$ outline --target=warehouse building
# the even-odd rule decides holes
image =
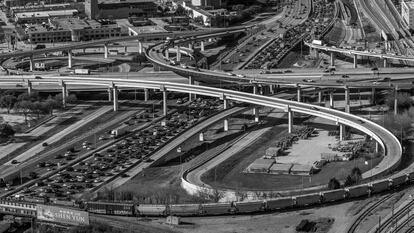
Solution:
[[[269,169],[274,163],[275,161],[271,159],[267,159],[259,158],[260,159],[256,159],[247,169],[248,172],[255,173],[268,173]]]
[[[28,12],[16,13],[14,17],[15,17],[15,22],[21,24],[25,24],[34,23],[32,24],[47,22],[49,19],[54,18],[59,18],[72,17],[77,15],[78,14],[78,10],[74,9],[69,9],[67,10],[60,10],[48,11]]]
[[[156,4],[155,0],[85,0],[85,12],[87,16],[91,19],[97,19],[101,18],[112,19],[120,19],[134,16],[141,17],[152,17],[157,15],[157,9],[158,5]]]
[[[121,28],[117,25],[102,25],[94,20],[82,20],[75,18],[68,18],[64,19],[59,19],[49,20],[48,24],[44,23],[40,25],[31,25],[26,28],[25,31],[28,38],[31,43],[63,42],[70,41],[82,41],[98,39],[121,36]]]
[[[410,29],[414,29],[414,2],[412,1],[403,0],[401,3],[401,14],[403,21]]]

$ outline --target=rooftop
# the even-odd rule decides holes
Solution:
[[[18,18],[43,18],[61,16],[72,16],[76,13],[78,13],[79,12],[75,9],[67,9],[69,10],[64,10],[48,11],[30,12],[31,13],[26,12],[22,13],[17,13],[14,15]]]
[[[130,27],[130,29],[136,33],[149,33],[164,32],[168,32],[165,29],[156,25],[151,25],[149,26],[144,26],[134,27]]]
[[[412,1],[404,1],[409,8],[413,9],[414,7],[414,2]]]
[[[75,18],[63,18],[65,19],[59,18],[61,19],[56,19],[50,20],[50,24],[44,24],[40,25],[40,24],[31,25],[27,28],[26,32],[30,33],[31,32],[37,32],[58,31],[67,31],[79,29],[89,29],[104,28],[117,27],[119,26],[115,24],[111,25],[102,25],[98,22],[94,20],[83,20]]]
[[[27,6],[18,6],[10,7],[11,10],[22,9],[33,9],[46,8],[63,7],[71,6],[71,4],[67,3],[63,3],[61,4],[43,4]]]
[[[148,3],[150,2],[154,3],[157,1],[155,0],[98,0],[98,3],[101,4],[105,4],[122,3]]]

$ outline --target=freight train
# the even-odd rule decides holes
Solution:
[[[77,203],[68,201],[62,202],[50,201],[49,203],[55,205],[62,205],[83,209],[91,213],[107,215],[132,216],[149,216],[158,217],[171,215],[178,216],[205,216],[235,214],[246,214],[306,207],[350,200],[356,198],[367,197],[371,195],[393,190],[402,186],[414,183],[414,171],[407,173],[401,173],[391,176],[390,178],[377,180],[370,183],[364,184],[338,189],[287,197],[274,198],[263,200],[257,200],[241,202],[217,203],[191,204],[172,204],[168,205],[144,204],[139,204],[131,202],[105,202],[101,201],[93,202]],[[34,217],[36,216],[36,203],[32,203],[13,200],[0,200],[0,213],[13,214]]]

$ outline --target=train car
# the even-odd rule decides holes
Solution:
[[[414,182],[414,171],[410,171],[408,175],[408,181],[410,182]]]
[[[321,192],[322,200],[322,202],[326,203],[335,201],[339,201],[345,199],[346,195],[346,191],[343,189],[335,189],[337,190],[333,190],[325,191]]]
[[[281,197],[283,198],[278,198],[274,199],[266,200],[266,208],[269,210],[275,210],[289,208],[293,207],[294,203],[294,202],[293,198],[289,197]]]
[[[23,202],[19,201],[5,200],[0,200],[0,213],[5,214],[10,214],[19,216],[32,217],[36,217],[37,215],[36,207],[36,203]]]
[[[144,204],[140,204],[135,206],[135,213],[136,215],[145,216],[166,216],[167,214],[168,209],[166,205],[156,205]]]
[[[367,184],[361,184],[363,185],[352,186],[347,189],[347,195],[349,198],[353,198],[360,197],[368,195],[369,191],[369,185]]]
[[[395,188],[400,186],[406,183],[407,179],[407,175],[405,174],[400,174],[397,176],[395,176],[391,178],[392,180],[392,187]]]
[[[88,202],[86,208],[88,212],[95,213],[111,215],[134,216],[134,204],[132,203],[126,203],[106,202]]]
[[[310,194],[302,195],[294,197],[295,201],[295,206],[300,207],[317,204],[319,204],[321,200],[321,195],[318,193],[314,193]]]
[[[391,185],[391,180],[385,179],[387,180],[381,180],[372,182],[371,187],[370,189],[372,194],[381,192],[385,191],[389,189]]]
[[[184,216],[195,216],[200,215],[201,211],[201,205],[197,204],[174,204],[169,206],[169,215]]]
[[[264,201],[250,201],[246,202],[236,202],[234,203],[235,209],[238,213],[244,213],[259,212],[264,211],[266,206]]]
[[[234,210],[231,203],[208,203],[206,204],[202,204],[202,211],[203,215],[220,215],[232,213],[234,212]]]

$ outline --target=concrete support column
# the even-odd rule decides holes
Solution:
[[[350,90],[348,86],[345,86],[345,112],[349,113],[350,111]]]
[[[31,81],[28,80],[27,83],[27,87],[28,95],[30,96],[31,95],[33,90]]]
[[[108,57],[108,48],[107,44],[104,44],[104,58],[107,59]]]
[[[108,101],[112,101],[112,97],[113,99],[112,94],[112,88],[110,87],[108,87]]]
[[[300,102],[301,102],[302,98],[301,97],[301,90],[300,85],[297,85],[297,101]]]
[[[168,59],[169,59],[169,52],[168,48],[166,49],[165,50],[165,58]]]
[[[166,90],[165,86],[161,86],[160,90],[162,91],[163,95],[163,116],[167,116],[168,111],[167,102],[167,88]]]
[[[339,140],[341,141],[345,140],[346,126],[340,123],[339,126],[340,135],[339,136]]]
[[[228,107],[228,101],[225,95],[224,94],[221,98],[223,101],[223,109],[228,109],[229,105]],[[227,118],[225,118],[224,121],[224,131],[228,131],[229,127],[229,123]]]
[[[273,85],[269,85],[269,90],[271,95],[274,95],[275,94],[274,87]]]
[[[201,41],[200,44],[200,49],[202,53],[203,51],[204,53],[205,49],[204,41]]]
[[[33,56],[30,56],[29,59],[29,71],[31,71],[31,73],[34,69],[34,63]]]
[[[319,60],[319,50],[318,49],[314,49],[315,53],[315,59],[318,60]]]
[[[189,42],[188,47],[191,51],[193,48],[193,42]]]
[[[126,46],[124,46],[124,52],[127,53],[128,47]]]
[[[375,87],[372,87],[371,96],[370,102],[371,104],[375,104],[375,90],[376,92]]]
[[[149,98],[149,90],[146,88],[144,88],[144,101],[147,102]]]
[[[176,46],[176,58],[177,62],[180,62],[181,58],[180,47],[178,46]]]
[[[375,142],[375,152],[378,153],[379,151],[379,144],[376,140]]]
[[[385,57],[383,60],[383,67],[386,68],[387,66],[387,60]]]
[[[398,88],[396,85],[394,92],[394,115],[397,115],[398,113],[398,101],[397,96],[398,92]]]
[[[86,52],[86,48],[83,48],[83,54],[87,53]]]
[[[330,97],[330,102],[329,106],[330,108],[334,108],[334,98],[333,91],[331,91],[329,95]]]
[[[189,85],[194,85],[194,81],[191,75],[188,77]],[[192,101],[194,98],[194,94],[190,93],[189,94],[189,101]]]
[[[354,54],[353,57],[354,61],[353,66],[353,68],[357,68],[357,54]]]
[[[330,64],[331,66],[335,66],[335,56],[333,52],[331,52],[330,57],[331,59]]]
[[[138,53],[141,54],[142,54],[143,50],[143,47],[141,41],[138,41]]]
[[[256,105],[255,107],[254,105],[253,112],[254,118],[254,122],[259,122],[259,110]],[[258,90],[258,86],[259,85],[255,84],[253,86],[253,94],[257,95]]]
[[[63,108],[66,108],[66,104],[67,90],[66,84],[62,81],[61,80],[62,95],[62,104]]]
[[[288,118],[288,133],[292,133],[293,131],[293,113],[290,108],[290,107],[287,108]]]
[[[113,85],[112,84],[113,96],[113,109],[114,111],[118,111],[119,107],[118,98],[118,90],[117,86]]]
[[[68,68],[72,68],[72,52],[70,49],[68,52]]]

